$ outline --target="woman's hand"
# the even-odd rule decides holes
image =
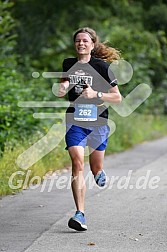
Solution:
[[[58,97],[62,97],[66,95],[66,90],[64,86],[62,85],[60,85],[58,92]]]
[[[83,91],[81,96],[83,96],[85,98],[91,99],[92,98],[96,98],[97,96],[97,91],[95,91],[91,88],[89,84],[87,84],[87,86]]]
[[[63,81],[65,82],[61,82],[59,88],[58,93],[58,97],[64,97],[66,94],[66,89],[67,89],[69,85],[69,81]]]

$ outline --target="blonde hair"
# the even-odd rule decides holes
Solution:
[[[95,31],[92,29],[88,27],[83,27],[85,28],[79,28],[75,33],[73,37],[75,43],[75,40],[78,33],[87,33],[90,37],[92,40],[94,44],[94,48],[91,53],[92,56],[98,58],[102,59],[103,60],[108,62],[112,62],[112,61],[120,59],[120,52],[116,49],[109,46],[107,42],[102,42],[104,43],[99,42],[99,39]]]

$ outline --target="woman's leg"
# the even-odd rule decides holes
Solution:
[[[94,176],[95,176],[99,173],[98,172],[102,171],[103,167],[103,162],[104,158],[105,150],[101,151],[97,150],[92,150],[94,149],[90,148],[90,153],[91,153],[89,157],[90,168]]]
[[[84,213],[84,203],[85,197],[86,187],[84,179],[84,148],[81,146],[73,146],[68,148],[69,154],[71,158],[72,162],[72,179],[71,183],[73,195],[77,210],[79,210]]]

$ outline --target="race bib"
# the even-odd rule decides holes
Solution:
[[[93,104],[75,104],[75,106],[74,119],[78,121],[96,121],[97,119],[97,106]]]

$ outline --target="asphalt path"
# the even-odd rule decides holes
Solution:
[[[33,187],[18,194],[4,197],[0,201],[0,251],[13,252],[64,252],[68,251],[75,252],[97,251],[102,252],[138,252],[157,251],[162,252],[167,251],[167,137],[149,142],[145,142],[123,152],[105,157],[104,163],[104,167],[108,177],[108,181],[105,188],[101,189],[93,183],[93,178],[89,170],[89,166],[85,164],[85,175],[87,187],[86,198],[86,209],[85,213],[87,221],[88,230],[85,232],[77,232],[69,229],[67,225],[68,219],[74,215],[75,209],[70,186],[70,170],[64,169],[60,172],[55,173],[51,176],[42,184],[37,187]]]

